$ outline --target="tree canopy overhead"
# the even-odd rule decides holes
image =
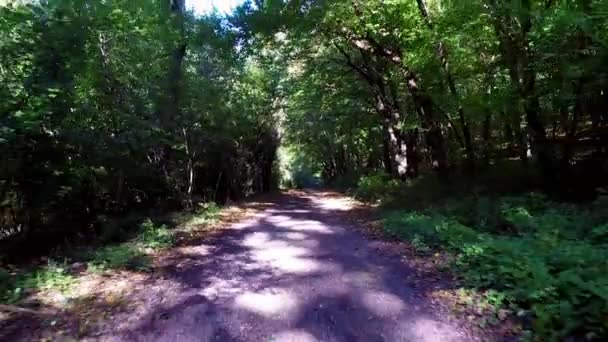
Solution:
[[[280,177],[275,159],[278,143],[291,147],[311,172],[320,174],[327,182],[354,182],[362,175],[382,171],[406,182],[428,172],[448,181],[460,170],[473,175],[502,160],[516,160],[534,172],[545,191],[559,194],[590,193],[605,183],[606,159],[607,58],[606,5],[603,1],[369,1],[249,1],[227,16],[212,15],[198,16],[186,11],[184,1],[152,0],[96,2],[77,0],[9,2],[0,7],[1,97],[2,196],[6,212],[2,226],[11,231],[45,224],[62,215],[75,215],[84,220],[101,212],[114,212],[153,205],[191,205],[193,199],[222,201],[275,187]]]
[[[2,202],[6,210],[2,225],[9,232],[46,224],[65,214],[87,220],[102,212],[115,212],[152,205],[187,206],[198,200],[222,201],[275,187],[279,180],[276,152],[280,142],[328,182],[355,182],[362,175],[382,171],[406,182],[424,174],[435,174],[447,182],[460,170],[473,175],[503,160],[517,160],[537,178],[545,191],[568,196],[591,194],[605,182],[606,163],[607,51],[605,1],[450,1],[428,0],[394,1],[248,1],[227,16],[211,15],[197,16],[186,10],[184,1],[154,0],[95,2],[76,0],[8,2],[0,7],[1,101]]]

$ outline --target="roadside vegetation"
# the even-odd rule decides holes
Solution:
[[[355,195],[362,199],[381,203],[383,214],[382,229],[387,235],[408,242],[420,256],[432,258],[437,251],[448,252],[448,262],[441,268],[458,277],[462,286],[460,295],[472,294],[486,299],[480,305],[487,304],[489,295],[492,308],[493,322],[498,323],[508,315],[518,317],[523,332],[537,338],[554,340],[569,336],[592,340],[604,336],[608,330],[608,213],[608,197],[601,197],[592,202],[581,204],[557,202],[540,193],[531,192],[499,193],[494,189],[475,192],[461,185],[445,186],[432,179],[420,179],[418,183],[405,185],[384,175],[376,175],[362,178]]]
[[[106,234],[101,234],[99,240],[93,244],[74,246],[67,245],[52,254],[30,264],[14,266],[10,270],[2,269],[0,273],[0,303],[15,304],[39,292],[50,291],[69,299],[71,288],[79,283],[81,277],[89,273],[109,273],[119,270],[138,272],[150,272],[154,270],[153,259],[156,254],[174,246],[179,239],[193,238],[204,232],[219,219],[220,208],[210,202],[194,212],[181,212],[155,219],[146,218],[134,229],[134,218],[128,218],[108,224]]]

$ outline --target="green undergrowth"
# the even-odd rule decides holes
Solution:
[[[87,270],[98,272],[103,272],[115,269],[123,269],[137,271],[144,271],[150,269],[150,254],[157,250],[169,247],[173,244],[174,240],[173,231],[168,228],[166,224],[158,224],[147,218],[139,226],[136,236],[125,242],[106,245],[83,253],[79,257],[87,263]]]
[[[78,273],[83,271],[90,272],[111,272],[115,270],[124,270],[144,272],[151,270],[152,255],[156,252],[170,247],[175,244],[177,234],[182,231],[191,231],[214,222],[219,218],[219,207],[213,203],[208,203],[191,212],[183,212],[153,220],[149,218],[142,219],[135,216],[127,217],[122,220],[114,220],[104,219],[100,227],[97,244],[73,248],[56,255],[43,265],[25,265],[21,267],[0,268],[0,303],[16,303],[29,294],[43,290],[51,290],[63,293],[69,292],[71,286],[78,282]]]
[[[30,291],[34,290],[38,291],[43,290],[54,290],[63,293],[69,292],[70,288],[75,283],[75,277],[67,272],[67,264],[50,261],[47,265],[25,272],[17,274],[12,274],[5,270],[0,269],[0,303],[14,303],[25,296]]]
[[[541,340],[552,340],[570,336],[599,339],[608,337],[608,199],[599,199],[592,203],[581,205],[555,202],[542,195],[531,193],[515,195],[490,196],[486,194],[456,193],[431,187],[424,193],[416,193],[419,189],[410,185],[399,185],[392,181],[386,182],[378,176],[360,181],[359,196],[369,200],[380,200],[388,209],[385,215],[384,228],[388,234],[410,242],[421,254],[443,249],[454,255],[453,269],[460,275],[466,288],[492,292],[501,298],[500,306],[529,318],[531,334]],[[414,197],[418,201],[410,202]]]
[[[201,204],[194,212],[180,213],[176,219],[174,220],[187,231],[192,231],[216,222],[219,218],[220,214],[220,208],[217,204],[212,202]]]

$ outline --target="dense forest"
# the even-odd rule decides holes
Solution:
[[[50,229],[77,229],[85,235],[85,223],[93,222],[101,214],[118,215],[126,211],[158,206],[169,208],[188,207],[195,201],[216,201],[220,203],[272,187],[272,168],[278,141],[273,118],[278,106],[276,96],[278,78],[264,66],[272,62],[268,58],[235,50],[236,43],[244,38],[220,17],[196,18],[185,10],[183,2],[151,1],[78,1],[34,1],[0,7],[1,43],[1,151],[2,235],[26,235]],[[254,48],[243,45],[242,50]]]
[[[552,264],[542,271],[482,278],[500,267],[470,255],[469,264],[479,265],[477,285],[487,288],[498,282],[524,282],[525,277],[556,277],[559,270],[569,270],[556,284],[515,296],[514,302],[526,303],[540,319],[537,330],[589,333],[590,339],[607,333],[608,287],[605,247],[608,242],[608,214],[600,202],[608,184],[608,2],[600,0],[375,0],[263,0],[247,1],[229,15],[211,14],[200,16],[188,10],[183,0],[64,0],[24,1],[0,1],[0,249],[13,252],[58,245],[68,240],[96,240],[109,217],[120,217],[136,211],[192,209],[205,202],[224,203],[282,187],[330,186],[354,190],[365,200],[390,199],[394,205],[409,203],[436,205],[454,192],[475,197],[475,205],[442,211],[462,218],[461,223],[485,225],[500,241],[488,249],[505,251],[508,238],[528,235],[520,214],[497,220],[504,205],[489,197],[531,191],[541,195],[545,214],[551,211],[554,221],[542,221],[544,226],[575,227],[565,234],[567,242],[540,247],[526,237],[508,247],[512,251],[566,248],[569,262],[587,253],[588,260],[566,266]],[[402,217],[390,219],[393,224],[434,225],[433,216]],[[462,243],[463,229],[458,237],[434,236],[424,245]],[[560,286],[566,283],[585,289],[565,295]],[[567,319],[585,314],[588,320],[568,325]],[[485,200],[484,219],[476,210],[480,196]],[[554,218],[572,209],[577,215]],[[420,232],[403,238],[427,236]],[[592,239],[579,245],[579,238]]]

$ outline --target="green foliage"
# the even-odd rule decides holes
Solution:
[[[64,293],[70,290],[70,287],[74,284],[75,278],[66,271],[66,265],[50,261],[48,265],[15,275],[12,275],[4,270],[0,270],[0,302],[5,303],[12,303],[17,301],[23,297],[27,291],[35,291],[52,290]]]
[[[164,225],[155,224],[149,217],[141,223],[135,237],[129,241],[117,244],[101,247],[95,250],[87,256],[89,268],[94,271],[105,271],[113,269],[144,270],[149,269],[150,259],[148,254],[157,250],[171,247],[174,243],[174,234]],[[216,207],[212,205],[209,207]]]
[[[366,201],[380,201],[384,199],[392,198],[396,192],[402,185],[398,180],[393,179],[390,175],[383,173],[378,173],[368,176],[361,177],[357,185],[355,196],[359,199]]]
[[[140,226],[140,232],[135,241],[138,245],[145,249],[159,249],[168,247],[174,244],[174,237],[171,231],[167,227],[166,225],[159,225],[155,224],[152,220],[146,219]]]
[[[517,305],[520,309],[529,311],[533,319],[534,333],[541,337],[554,339],[565,336],[580,336],[591,333],[601,337],[608,333],[608,325],[605,320],[608,310],[608,249],[605,241],[600,238],[605,230],[604,212],[589,211],[587,207],[556,203],[536,194],[490,198],[467,197],[448,200],[428,206],[424,211],[395,211],[388,215],[385,221],[385,228],[388,233],[410,242],[422,252],[439,248],[451,251],[456,255],[455,266],[465,283],[476,288],[491,289],[504,296],[504,304]]]
[[[130,234],[127,224],[111,218],[154,207],[172,209],[192,204],[193,199],[221,202],[273,188],[272,168],[278,143],[274,126],[281,66],[269,57],[239,54],[234,48],[239,40],[233,29],[217,16],[194,17],[186,13],[167,14],[165,0],[124,0],[89,3],[79,0],[52,0],[13,4],[0,7],[0,84],[0,163],[0,238],[16,236],[15,241],[44,240],[47,234],[55,237],[93,235],[86,227],[97,219],[101,241],[121,241]],[[186,44],[186,53],[178,59],[177,41]]]
[[[149,258],[144,252],[142,248],[136,244],[132,243],[124,243],[122,244],[107,246],[94,251],[91,255],[88,264],[88,268],[92,271],[102,272],[114,269],[124,269],[138,271],[149,269]]]
[[[216,222],[219,218],[220,211],[220,207],[216,203],[212,202],[208,202],[203,204],[202,204],[196,209],[194,213],[189,213],[178,219],[179,224],[183,224],[187,230],[194,230],[200,227]]]
[[[279,159],[280,184],[282,188],[304,188],[317,187],[321,185],[321,182],[318,176],[314,175],[318,172],[317,167],[312,160],[294,149],[283,147],[279,149]]]

